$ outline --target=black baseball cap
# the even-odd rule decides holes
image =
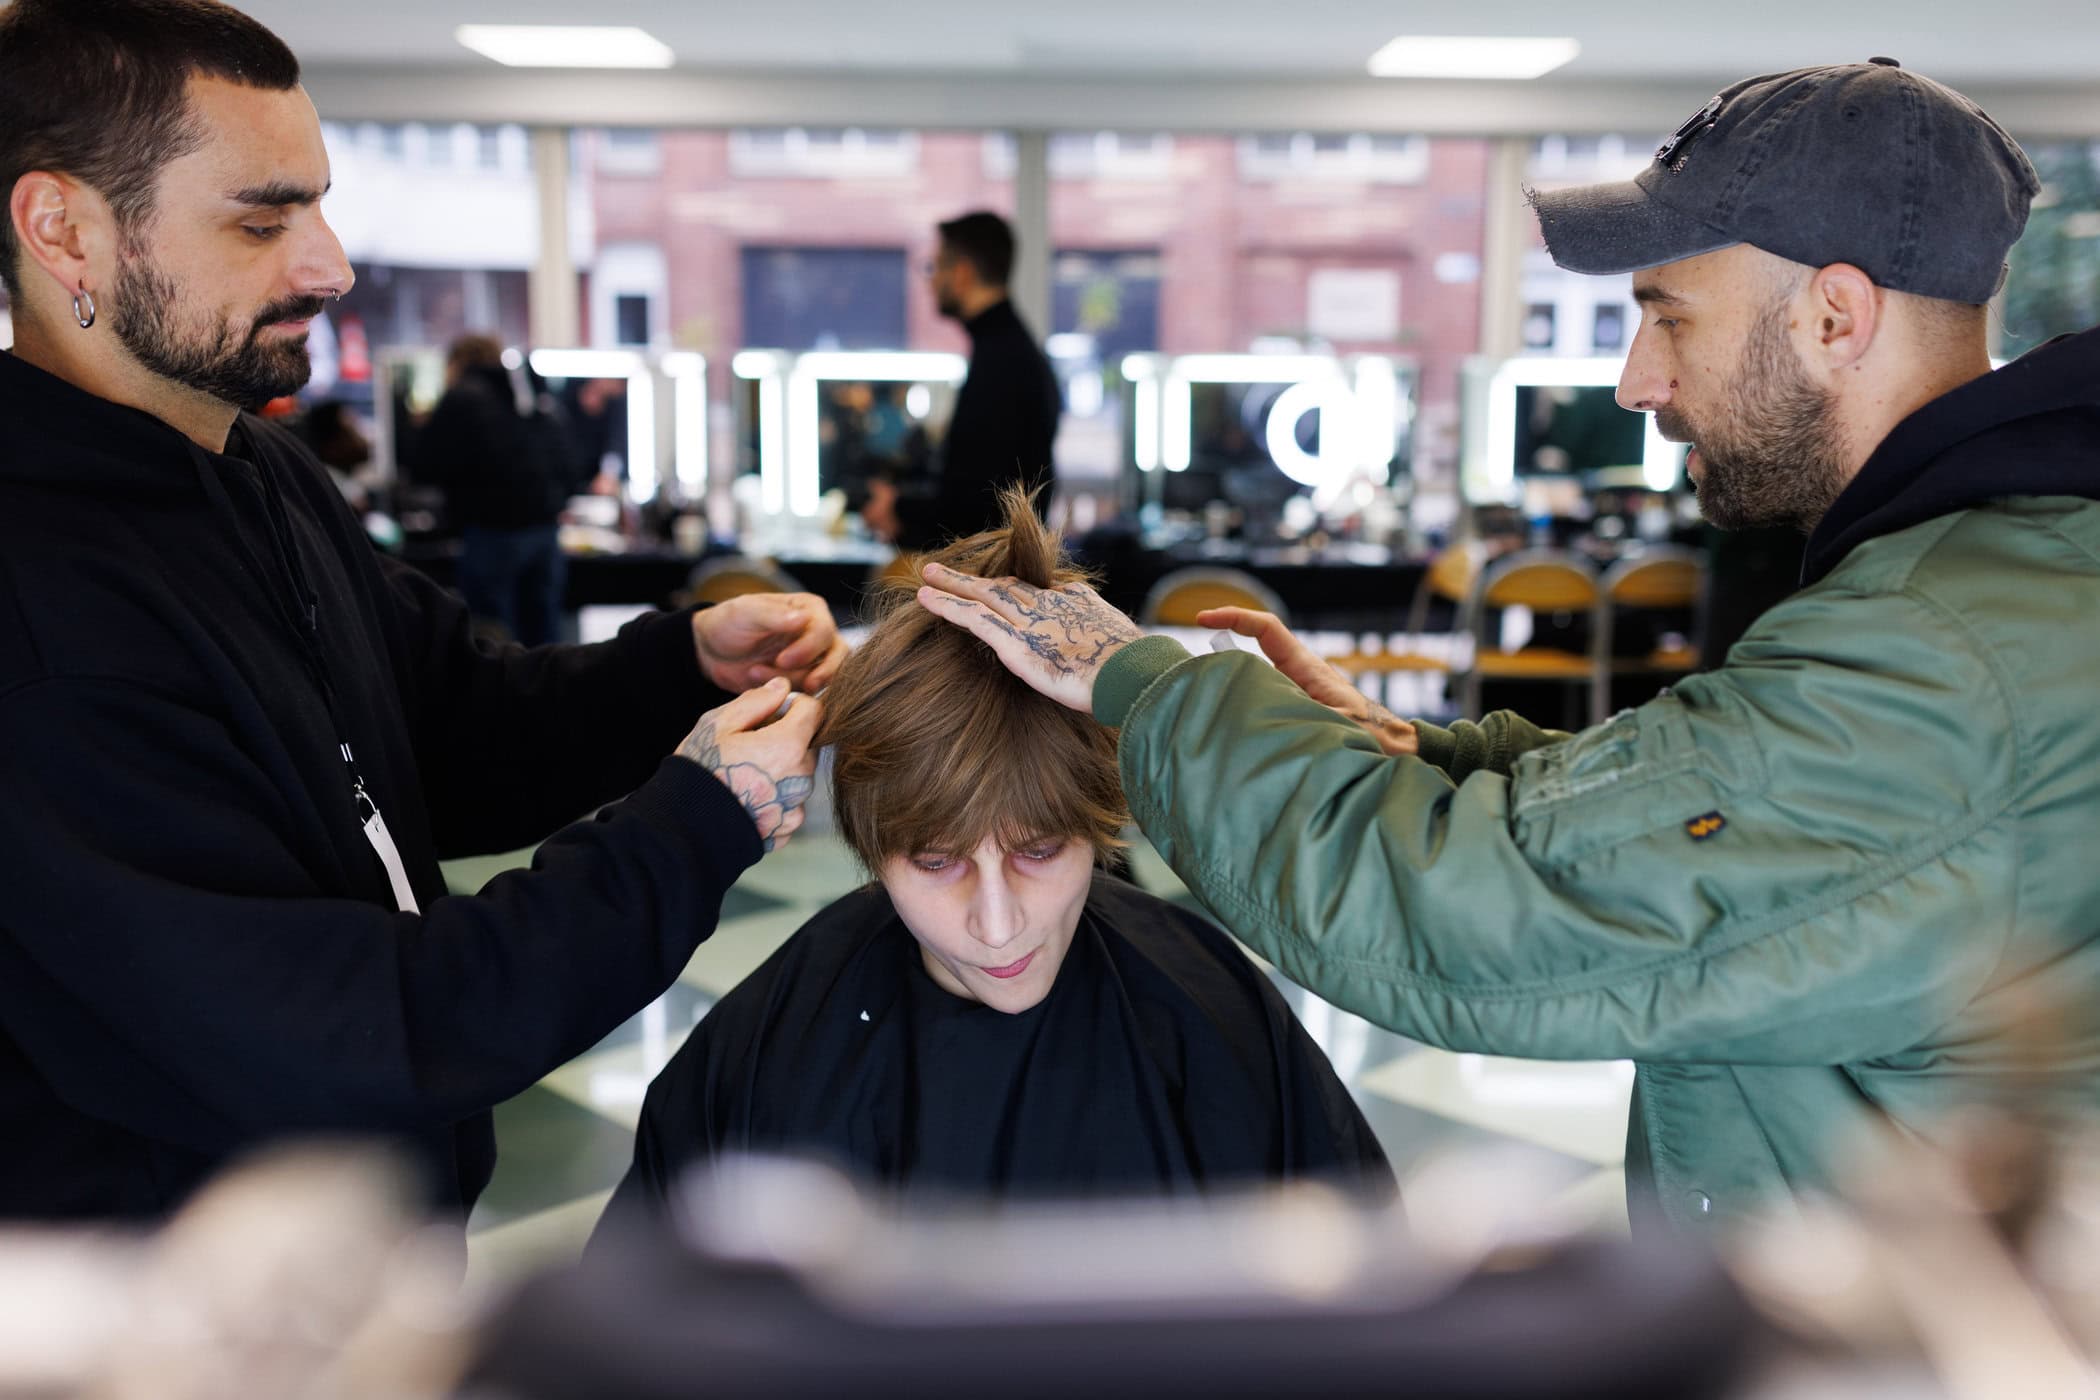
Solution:
[[[1864,63],[1810,68],[1746,79],[1721,92],[1658,149],[1655,160],[1633,181],[1529,194],[1550,254],[1558,266],[1581,273],[1619,274],[1665,264],[1743,242],[1809,267],[1850,262],[1885,288],[1974,305],[1989,301],[2003,281],[2007,253],[2024,228],[2030,203],[2041,185],[2019,144],[1968,98],[1885,57]]]

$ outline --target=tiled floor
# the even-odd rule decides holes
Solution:
[[[633,1127],[647,1082],[716,999],[761,962],[814,911],[860,883],[858,868],[835,837],[809,830],[746,874],[727,900],[721,925],[667,994],[596,1047],[495,1112],[500,1164],[470,1223],[470,1267],[476,1279],[495,1284],[578,1251],[627,1164]],[[1448,1151],[1495,1148],[1522,1168],[1520,1179],[1571,1220],[1624,1229],[1622,1160],[1631,1067],[1620,1065],[1543,1065],[1440,1052],[1370,1025],[1278,979],[1290,1002],[1357,1098],[1403,1181]],[[1148,846],[1133,851],[1135,874],[1147,889],[1195,907],[1182,884]],[[447,872],[455,890],[470,891],[522,856],[455,863]]]

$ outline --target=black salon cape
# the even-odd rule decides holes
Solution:
[[[1049,996],[1029,1011],[1011,1015],[943,992],[924,970],[918,946],[879,886],[856,892],[824,909],[706,1015],[649,1089],[639,1126],[635,1162],[606,1215],[611,1229],[662,1204],[685,1167],[720,1152],[755,1151],[826,1159],[881,1192],[999,1197],[1171,1194],[1311,1176],[1379,1197],[1393,1192],[1392,1173],[1374,1136],[1327,1061],[1271,984],[1227,936],[1202,919],[1107,875],[1096,874],[1072,944]]]

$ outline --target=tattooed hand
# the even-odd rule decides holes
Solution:
[[[1417,753],[1418,741],[1414,726],[1363,694],[1345,675],[1316,655],[1272,613],[1234,607],[1205,610],[1197,615],[1198,625],[1225,630],[1253,638],[1278,669],[1314,700],[1362,726],[1388,756]]]
[[[1110,656],[1142,635],[1133,623],[1084,584],[1074,583],[1042,590],[1013,578],[983,579],[928,563],[917,601],[941,618],[965,628],[990,645],[1007,668],[1043,694],[1077,711],[1091,712],[1094,679]]]
[[[706,713],[678,749],[677,754],[711,771],[737,798],[753,822],[768,853],[784,845],[805,819],[804,805],[813,791],[816,756],[809,746],[821,714],[820,702],[803,694],[791,696],[786,679],[776,679]]]

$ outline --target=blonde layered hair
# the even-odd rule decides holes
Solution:
[[[816,742],[834,748],[833,797],[840,833],[871,873],[895,856],[973,850],[988,836],[1013,849],[1044,838],[1084,839],[1101,859],[1118,846],[1129,816],[1120,784],[1114,731],[1039,694],[1012,675],[983,642],[921,608],[913,601],[927,561],[980,577],[1012,576],[1042,589],[1087,578],[1062,554],[1060,538],[1040,521],[1023,491],[1008,488],[1000,497],[1006,524],[911,560],[909,568],[879,585],[872,634],[853,652],[823,696],[825,717]]]

